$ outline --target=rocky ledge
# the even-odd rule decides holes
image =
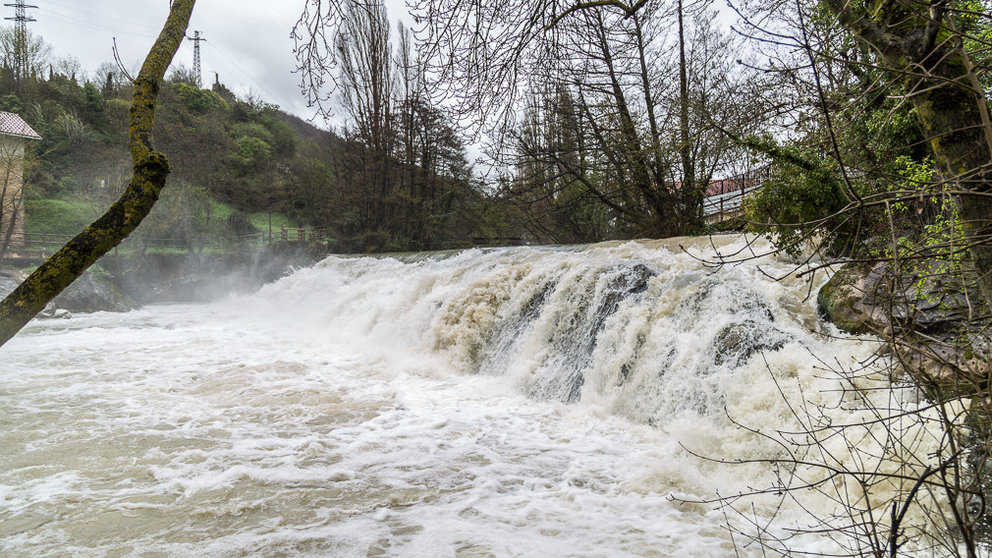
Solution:
[[[49,304],[39,317],[46,318],[70,318],[72,313],[82,313],[103,311],[112,312],[125,312],[138,308],[138,304],[111,281],[87,272],[79,278]],[[0,297],[6,297],[27,276],[23,273],[4,271],[0,278]]]
[[[992,354],[992,340],[985,324],[985,303],[977,290],[934,269],[923,269],[913,273],[894,274],[891,264],[884,262],[873,264],[849,264],[840,269],[818,293],[818,306],[822,315],[842,330],[854,334],[875,334],[886,340],[909,372],[930,379],[949,379],[953,371],[955,380],[967,380],[983,386],[990,374],[989,359]]]

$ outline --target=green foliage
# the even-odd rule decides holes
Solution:
[[[41,199],[39,200],[26,200],[25,205],[26,216],[25,220],[26,232],[34,234],[50,234],[73,235],[79,233],[92,221],[94,216],[93,207],[85,201],[73,200]]]
[[[247,136],[242,136],[235,140],[236,150],[231,156],[232,161],[241,170],[246,172],[258,169],[271,160],[274,152],[273,147],[260,138]]]
[[[10,94],[0,96],[0,111],[19,113],[22,109],[22,104],[20,98],[16,95]]]
[[[405,137],[415,158],[400,161],[399,148],[370,157],[364,147],[322,131],[255,98],[239,99],[223,86],[209,91],[192,86],[179,71],[160,90],[154,128],[155,148],[168,156],[171,171],[169,185],[133,237],[135,249],[167,249],[200,251],[218,238],[231,238],[271,227],[277,237],[280,227],[318,226],[342,239],[341,248],[352,250],[387,249],[418,249],[467,244],[470,238],[510,236],[500,232],[504,213],[492,207],[472,182],[462,143],[442,112],[426,105],[420,107],[418,127]],[[38,161],[27,169],[29,231],[73,235],[99,215],[125,184],[130,172],[128,121],[133,85],[118,77],[112,65],[97,72],[97,83],[78,82],[56,72],[39,77],[18,96],[0,69],[0,110],[18,111],[44,139],[31,145]],[[576,199],[574,222],[595,222],[600,216],[582,211],[584,200]]]
[[[770,235],[778,245],[794,255],[802,249],[802,240],[815,231],[822,228],[826,219],[843,209],[847,205],[848,200],[837,177],[836,169],[816,163],[815,153],[795,147],[775,146],[781,161],[773,166],[771,176],[764,180],[762,188],[744,200],[743,211],[750,230]],[[834,231],[841,235],[845,230]]]
[[[295,131],[285,120],[271,118],[267,124],[267,129],[271,132],[272,140],[270,143],[274,148],[277,154],[284,157],[292,157],[295,153],[297,142],[297,135]]]
[[[252,122],[237,122],[231,128],[231,134],[233,138],[237,139],[245,137],[254,138],[261,140],[270,146],[274,144],[275,140],[273,135],[263,124]]]
[[[122,135],[127,127],[127,120],[130,107],[130,102],[123,99],[113,98],[108,98],[104,104],[104,118],[109,129],[118,131]]]
[[[275,235],[276,234],[283,225],[289,228],[297,227],[298,223],[284,213],[276,212],[258,212],[246,214],[251,224],[256,230],[268,232],[270,223]],[[211,201],[211,213],[220,221],[226,222],[230,215],[238,211],[238,210],[220,202]]]
[[[90,82],[86,82],[84,86],[84,107],[87,112],[92,115],[96,115],[103,112],[104,108],[104,101],[101,92]]]
[[[890,186],[890,191],[900,197],[895,201],[891,203],[891,209],[903,214],[909,209],[909,199],[919,197],[919,194],[924,193],[930,186],[936,170],[931,159],[927,158],[922,161],[915,161],[907,156],[900,156],[895,159],[894,166],[898,179],[892,182]],[[932,202],[936,204],[936,198],[931,197]]]
[[[250,235],[258,232],[247,214],[240,211],[236,211],[229,215],[226,221],[227,230],[229,233],[239,237]]]
[[[907,157],[899,157],[895,162],[898,178],[892,182],[891,190],[894,200],[886,205],[886,218],[896,226],[901,226],[903,234],[896,235],[894,247],[892,241],[880,243],[885,247],[876,249],[873,255],[894,262],[902,273],[918,278],[914,284],[914,293],[919,298],[936,294],[928,283],[930,278],[959,276],[964,270],[964,263],[967,255],[964,225],[951,195],[945,187],[935,188],[933,182],[936,172],[935,163],[929,158],[922,161],[914,161]],[[921,223],[915,223],[921,216],[925,217]]]
[[[214,110],[223,110],[227,108],[227,102],[222,99],[218,94],[210,90],[205,89],[201,89],[183,82],[178,82],[174,84],[176,94],[182,101],[186,109],[195,114],[202,115]]]

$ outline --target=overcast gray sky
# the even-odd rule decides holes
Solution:
[[[266,101],[280,105],[283,109],[303,117],[312,115],[298,89],[298,77],[291,71],[296,67],[290,30],[300,14],[304,0],[197,0],[190,26],[190,35],[198,29],[207,40],[201,47],[204,84],[214,83],[214,72],[220,73],[220,81],[239,94],[253,93]],[[28,13],[38,21],[28,24],[31,31],[41,35],[53,48],[55,57],[71,55],[77,58],[87,72],[93,72],[102,62],[113,62],[113,40],[116,36],[120,55],[129,69],[137,69],[160,29],[168,11],[169,0],[28,0],[27,4],[39,6]],[[173,63],[193,66],[193,43],[186,40]],[[403,13],[402,0],[387,1],[391,20]],[[1,8],[5,18],[14,16],[14,8]]]

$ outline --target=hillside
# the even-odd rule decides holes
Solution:
[[[418,169],[424,180],[443,186],[445,217],[418,210],[422,201],[410,196],[393,196],[394,216],[373,225],[355,222],[368,200],[364,198],[361,170],[366,164],[355,142],[316,127],[257,98],[239,98],[220,83],[207,90],[196,87],[183,69],[170,76],[161,93],[154,142],[168,156],[173,171],[164,196],[133,237],[195,250],[283,227],[323,228],[333,250],[354,251],[425,249],[465,245],[470,237],[495,236],[475,226],[484,221],[486,198],[471,186],[468,172],[446,177]],[[13,80],[0,79],[0,110],[19,113],[44,138],[29,149],[26,176],[27,229],[29,233],[74,234],[101,213],[118,195],[131,173],[125,132],[132,85],[118,73],[110,71],[87,82],[51,70],[47,77],[34,79],[15,89]],[[422,213],[424,221],[412,227],[408,216]]]

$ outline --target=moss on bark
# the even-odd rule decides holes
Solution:
[[[0,303],[0,346],[5,343],[99,258],[116,246],[134,231],[151,210],[165,185],[169,170],[168,158],[153,149],[151,138],[158,92],[166,71],[185,36],[195,0],[173,0],[168,18],[159,36],[149,52],[136,79],[130,114],[129,138],[133,165],[132,178],[121,197],[106,213],[47,260],[16,289]]]

